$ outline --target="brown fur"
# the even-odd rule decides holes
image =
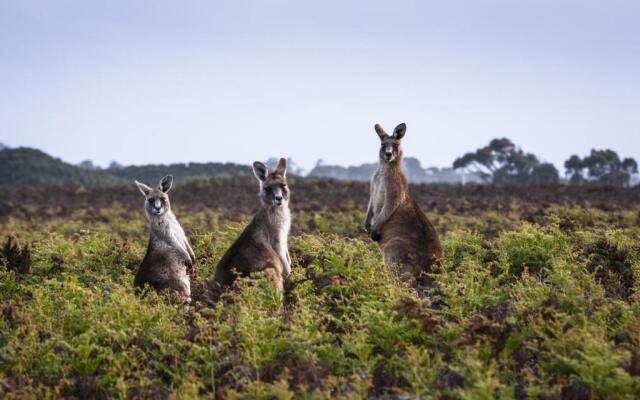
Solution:
[[[423,273],[434,272],[434,264],[439,263],[443,257],[442,247],[437,232],[410,194],[408,183],[401,169],[402,157],[401,140],[407,128],[403,123],[396,127],[392,136],[388,135],[380,126],[376,124],[376,130],[381,140],[380,163],[371,180],[370,200],[365,221],[365,228],[370,234],[373,240],[378,242],[384,259],[385,264],[398,264],[402,266],[402,270],[413,279],[420,279]]]
[[[136,182],[140,190],[145,196],[145,213],[149,221],[150,229],[150,236],[146,254],[136,274],[133,286],[141,290],[146,284],[159,291],[167,289],[178,292],[189,302],[191,298],[190,277],[195,260],[195,256],[183,230],[172,211],[167,193],[171,186],[171,180],[169,176],[162,179],[158,187],[153,189],[143,184]],[[153,206],[157,202],[161,207],[157,209]]]
[[[260,182],[260,193],[261,205],[259,210],[249,224],[228,250],[217,265],[213,281],[212,287],[216,293],[221,289],[232,286],[238,276],[247,276],[256,272],[265,272],[273,281],[277,290],[281,292],[283,288],[284,280],[289,273],[291,263],[287,243],[287,239],[290,226],[290,217],[288,205],[289,195],[286,179],[286,160],[281,159],[275,171],[269,173],[265,165],[259,162],[254,163],[254,171]],[[280,193],[282,197],[278,205],[275,193]]]

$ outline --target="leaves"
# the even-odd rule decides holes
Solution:
[[[0,223],[2,230],[31,243],[31,267],[27,275],[0,268],[0,397],[33,398],[71,397],[148,398],[362,398],[369,397],[428,398],[556,398],[581,395],[615,399],[635,399],[640,390],[637,361],[640,350],[640,254],[637,204],[606,212],[592,208],[560,206],[540,207],[529,223],[522,220],[529,211],[520,203],[513,203],[504,213],[473,208],[467,212],[434,213],[434,222],[443,236],[445,259],[442,273],[433,275],[434,286],[424,298],[396,278],[392,267],[383,266],[378,249],[361,230],[362,211],[315,211],[295,213],[299,232],[290,238],[293,269],[282,299],[263,275],[240,280],[241,291],[227,293],[222,301],[210,307],[198,299],[192,307],[173,300],[170,295],[151,293],[140,299],[131,289],[134,272],[143,256],[147,238],[140,212],[103,208],[97,217],[84,213],[43,219],[35,225],[30,218],[12,217]],[[181,220],[190,235],[197,258],[196,278],[200,283],[211,277],[217,261],[249,220],[247,215],[194,211],[182,213]],[[13,238],[8,246],[10,254],[20,254],[24,248]]]
[[[454,161],[453,168],[457,169],[464,168],[470,168],[477,173],[487,182],[498,184],[527,184],[558,183],[559,177],[556,168],[551,163],[541,163],[535,155],[524,152],[520,149],[507,138],[494,139],[486,146],[479,149],[472,153],[467,153]]]
[[[587,182],[592,182],[609,185],[618,186],[628,186],[632,175],[638,173],[638,166],[636,161],[632,158],[626,158],[622,161],[617,153],[610,149],[600,150],[592,149],[590,154],[582,159],[576,155],[571,156],[565,163],[565,168],[570,178],[571,183],[577,184]]]
[[[14,271],[18,273],[25,274],[29,272],[31,265],[31,253],[28,245],[21,247],[14,237],[8,236],[0,251],[0,264],[4,264],[7,270]]]

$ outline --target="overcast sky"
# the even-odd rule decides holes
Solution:
[[[377,160],[378,139],[372,126],[378,121],[390,131],[399,121],[408,123],[404,154],[418,157],[425,166],[450,166],[454,158],[499,136],[507,136],[524,149],[560,166],[571,153],[585,154],[592,148],[612,148],[624,156],[640,157],[640,1],[544,1],[313,1],[62,1],[0,0],[0,141],[12,146],[32,146],[73,163],[89,158],[104,166],[114,159],[125,164],[220,161],[246,163],[274,156],[289,156],[308,169],[320,158],[327,162],[348,165]]]

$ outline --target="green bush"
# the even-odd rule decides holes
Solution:
[[[640,394],[640,311],[638,277],[640,269],[639,231],[629,215],[637,210],[603,213],[587,209],[551,208],[535,222],[522,222],[516,204],[509,213],[463,216],[446,213],[432,218],[443,234],[445,261],[441,272],[434,275],[434,286],[424,297],[397,279],[393,267],[383,266],[377,246],[360,230],[361,213],[304,212],[294,216],[295,234],[289,239],[294,266],[282,298],[265,277],[258,275],[240,280],[241,290],[228,293],[214,306],[199,300],[187,307],[167,293],[137,297],[132,290],[133,276],[146,248],[147,235],[142,216],[113,209],[94,214],[79,211],[69,219],[49,217],[37,224],[26,218],[6,218],[1,229],[31,247],[30,273],[20,274],[0,267],[0,398],[128,397],[225,398],[350,398],[383,397],[479,399],[508,398],[559,398],[574,393],[605,399],[634,399]],[[249,217],[232,218],[219,213],[199,212],[180,216],[197,255],[196,277],[201,282],[210,278],[220,257],[245,225]]]

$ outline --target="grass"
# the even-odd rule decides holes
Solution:
[[[442,234],[446,258],[442,271],[434,276],[436,288],[422,297],[396,279],[393,268],[383,266],[377,247],[361,231],[362,212],[300,212],[294,216],[294,231],[290,240],[293,268],[283,300],[261,276],[241,281],[242,291],[231,293],[215,306],[183,305],[167,293],[137,297],[132,290],[133,277],[146,248],[146,227],[142,215],[113,208],[97,212],[77,211],[69,218],[51,217],[39,222],[28,217],[4,218],[0,230],[31,251],[30,269],[20,274],[12,257],[0,257],[0,397],[9,398],[213,398],[358,398],[373,397],[473,399],[554,398],[634,399],[640,396],[640,209],[606,212],[580,207],[549,207],[544,213],[524,222],[515,203],[508,212],[428,214]],[[218,212],[194,212],[183,216],[176,210],[190,237],[197,257],[196,273],[199,282],[210,278],[218,261],[250,216],[230,217]]]

